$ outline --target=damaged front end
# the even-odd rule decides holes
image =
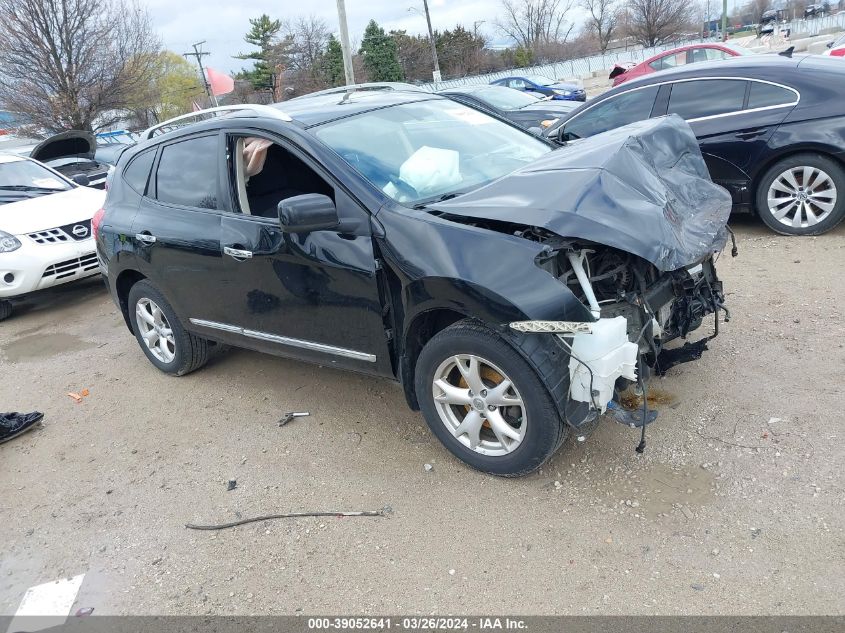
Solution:
[[[601,413],[610,411],[618,421],[642,428],[656,417],[646,404],[637,412],[623,410],[618,393],[631,386],[643,391],[651,373],[663,374],[670,366],[700,357],[707,341],[718,333],[719,311],[725,311],[723,289],[713,262],[724,247],[730,233],[726,225],[731,207],[730,195],[711,181],[694,135],[686,123],[675,115],[632,124],[554,151],[533,164],[484,187],[437,206],[437,211],[451,219],[513,234],[545,246],[535,262],[572,292],[592,314],[594,321],[527,320],[508,324],[512,330],[556,337],[569,354],[569,389],[562,410],[568,424],[582,430]],[[714,315],[714,332],[700,340],[671,350],[666,344],[696,331],[709,315]]]
[[[557,335],[569,352],[570,398],[597,413],[605,413],[609,408],[628,425],[640,426],[650,418],[623,413],[618,398],[621,391],[648,378],[651,373],[664,374],[671,366],[699,358],[708,340],[718,333],[719,311],[725,310],[725,320],[729,319],[721,283],[716,274],[712,255],[693,265],[662,273],[652,264],[632,254],[596,244],[563,243],[545,252],[538,264],[565,284],[590,310],[596,320],[592,322],[526,321],[510,323],[512,330]],[[667,349],[665,345],[698,329],[708,315],[714,315],[714,334],[678,348]],[[582,415],[575,427],[589,421],[594,416]]]

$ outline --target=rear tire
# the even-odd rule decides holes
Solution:
[[[165,373],[177,376],[185,375],[204,366],[209,360],[211,348],[208,341],[185,330],[172,307],[162,293],[146,279],[135,284],[129,292],[129,314],[133,332],[142,350],[152,364]]]
[[[779,161],[764,174],[758,185],[756,195],[756,209],[763,222],[775,232],[786,235],[820,235],[836,227],[845,217],[845,171],[837,161],[819,154],[804,153],[787,157]]]
[[[0,300],[0,321],[4,320],[11,316],[13,309],[11,301],[5,300]]]
[[[495,475],[513,477],[527,474],[537,469],[554,454],[568,433],[550,396],[535,370],[515,348],[493,331],[476,322],[465,319],[436,334],[424,347],[416,363],[415,386],[417,398],[426,421],[434,435],[458,458],[476,469]]]

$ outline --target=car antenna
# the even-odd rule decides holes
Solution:
[[[793,46],[791,46],[787,49],[778,53],[778,55],[783,56],[789,58],[791,58],[795,48],[794,44]]]

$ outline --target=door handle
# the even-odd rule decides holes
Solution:
[[[147,232],[142,233],[137,233],[135,236],[137,240],[146,244],[152,244],[156,242],[156,237]]]
[[[243,261],[252,258],[253,254],[252,251],[245,250],[233,248],[228,246],[223,248],[223,253],[230,256],[234,259],[238,261]]]
[[[753,138],[760,136],[764,134],[768,131],[767,128],[760,128],[756,129],[743,132],[738,132],[736,135],[737,138],[745,140]]]

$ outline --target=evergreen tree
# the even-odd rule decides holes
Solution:
[[[360,53],[370,81],[403,81],[403,76],[402,68],[398,59],[396,41],[385,33],[384,29],[379,26],[375,21],[371,20],[365,30],[363,39],[361,44]]]
[[[269,61],[271,51],[274,46],[274,42],[281,28],[281,21],[272,19],[267,15],[263,13],[260,17],[249,20],[251,28],[244,38],[246,42],[258,48],[258,51],[236,55],[235,58],[245,60],[255,60],[254,66],[252,70],[244,69],[238,74],[238,78],[246,79],[250,81],[255,89],[267,89],[272,88],[272,77],[273,71]]]
[[[344,68],[342,48],[339,41],[332,35],[330,35],[328,41],[323,61],[325,75],[329,85],[333,87],[345,84],[345,72]]]

